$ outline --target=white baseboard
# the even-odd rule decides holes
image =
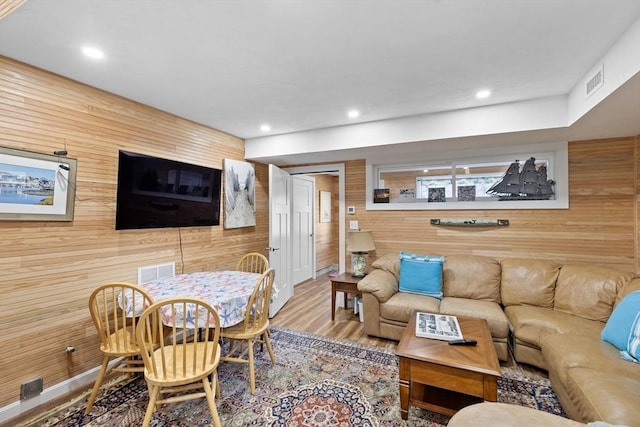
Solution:
[[[338,270],[338,265],[336,264],[332,264],[316,271],[316,276],[318,276],[333,272],[337,272]]]
[[[4,407],[0,408],[0,423],[3,423],[43,404],[47,403],[68,393],[75,392],[83,388],[92,386],[101,367],[99,366],[90,370],[50,387],[45,389],[37,396],[27,400],[21,400],[10,404]],[[110,364],[112,367],[114,363],[119,363],[120,359],[115,359]]]

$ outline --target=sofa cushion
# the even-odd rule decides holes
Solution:
[[[633,331],[633,327],[640,315],[640,291],[636,291],[628,294],[616,307],[613,311],[601,333],[601,338],[606,341],[612,344],[621,351],[627,351]]]
[[[400,292],[404,292],[427,295],[440,299],[442,298],[442,266],[444,259],[440,256],[434,256],[422,255],[405,252],[400,252],[400,269],[399,288]]]
[[[408,323],[413,313],[417,310],[425,312],[438,313],[439,309],[440,300],[426,295],[418,295],[399,292],[394,295],[384,304],[380,305],[380,316],[385,319],[404,323]]]
[[[440,303],[440,313],[449,315],[481,318],[487,321],[492,337],[497,338],[508,338],[509,326],[507,318],[499,304],[489,301],[483,301],[451,297],[445,297]]]
[[[503,259],[501,262],[502,271],[501,292],[501,300],[503,305],[530,305],[542,307],[552,308],[553,306],[556,283],[560,270],[560,265],[552,261],[529,259]]]
[[[489,257],[474,255],[447,255],[443,267],[443,292],[445,297],[467,298],[477,300],[482,300],[500,303],[500,292],[501,268],[498,261]]]
[[[613,305],[618,291],[634,277],[633,273],[616,270],[609,268],[591,265],[566,265],[561,268],[556,287],[554,309],[588,319],[606,322],[611,314]]]
[[[390,298],[398,292],[398,282],[396,277],[388,271],[380,269],[375,269],[357,283],[358,291],[366,293],[370,293],[374,295],[380,303],[384,303]]]
[[[538,348],[541,348],[541,338],[548,334],[565,334],[588,335],[593,337],[599,339],[601,331],[604,325],[602,322],[585,319],[565,313],[559,312],[549,308],[526,306],[509,306],[504,309],[506,315],[511,326],[514,336],[520,340]]]
[[[395,280],[399,280],[400,267],[400,263],[397,254],[388,254],[378,258],[372,263],[371,267],[374,269],[380,269],[388,272],[395,276]]]
[[[590,421],[603,420],[610,424],[627,426],[636,425],[640,422],[640,388],[638,380],[615,374],[603,372],[597,369],[577,367],[569,369],[565,386],[569,398],[583,419]]]
[[[548,370],[555,373],[562,384],[566,386],[568,379],[568,373],[571,368],[581,367],[596,370],[606,374],[612,374],[640,381],[640,364],[633,363],[622,359],[617,349],[612,345],[601,340],[599,336],[590,336],[570,334],[548,334],[541,338],[541,349],[548,366]]]
[[[463,408],[452,416],[450,420],[447,424],[447,427],[465,427],[488,426],[511,427],[539,426],[550,427],[584,427],[588,425],[534,408],[505,403],[493,402],[481,402]]]

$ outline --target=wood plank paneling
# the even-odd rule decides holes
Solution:
[[[346,205],[355,205],[357,214],[348,218],[360,221],[360,227],[373,230],[377,252],[370,254],[370,259],[402,250],[428,254],[473,254],[504,258],[544,258],[566,263],[593,263],[640,273],[638,247],[639,176],[638,136],[625,138],[573,142],[569,142],[569,209],[553,210],[490,210],[394,211],[365,211],[365,161],[351,161],[346,163]],[[481,228],[430,226],[430,218],[504,218],[510,221],[509,227]]]
[[[233,267],[240,256],[247,251],[261,252],[268,244],[268,168],[256,163],[256,227],[225,230],[221,227],[115,231],[115,205],[118,149],[124,149],[222,169],[223,158],[244,159],[244,145],[241,139],[2,57],[0,57],[0,145],[46,153],[66,148],[70,157],[78,158],[78,169],[75,220],[69,223],[0,221],[0,377],[0,408],[19,399],[20,383],[42,375],[46,388],[100,365],[101,358],[96,335],[85,304],[93,287],[110,280],[137,281],[137,267],[174,261],[178,273]],[[498,257],[544,258],[573,263],[595,263],[640,273],[638,212],[640,208],[638,137],[569,143],[569,210],[435,211],[365,211],[365,161],[346,161],[345,206],[356,206],[356,214],[347,218],[359,221],[361,228],[373,230],[377,251],[370,254],[370,259],[402,250],[436,254],[477,254]],[[429,224],[429,218],[508,218],[510,227],[479,229],[435,227]],[[337,222],[332,222],[331,228],[318,265],[337,262]],[[333,218],[337,218],[337,188],[332,185],[333,203]],[[68,357],[63,348],[72,344],[77,351]]]
[[[123,149],[222,169],[224,158],[242,160],[244,156],[244,140],[233,136],[0,56],[0,145],[18,149],[49,153],[66,148],[70,157],[78,159],[75,217],[73,222],[34,222],[0,221],[0,268],[2,272],[0,295],[0,407],[19,400],[21,383],[42,375],[45,389],[101,364],[98,342],[86,305],[90,292],[98,285],[108,281],[137,281],[137,267],[175,261],[177,273],[232,268],[241,255],[250,251],[262,252],[268,243],[268,171],[265,165],[256,164],[256,206],[257,226],[226,230],[221,226],[195,228],[115,231],[118,150]],[[69,345],[76,347],[76,352],[68,356],[63,350]]]
[[[319,198],[320,191],[326,191],[331,192],[331,222],[326,223],[318,222],[316,224],[315,240],[316,244],[316,270],[319,271],[334,264],[339,264],[339,253],[338,249],[339,239],[338,204],[339,197],[338,190],[338,177],[326,174],[315,175],[316,185],[316,221],[319,221],[320,215],[319,211],[320,207]]]
[[[0,19],[4,18],[8,15],[14,11],[24,3],[27,1],[25,0],[3,0],[0,4]]]

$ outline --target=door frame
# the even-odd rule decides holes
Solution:
[[[316,204],[315,200],[316,182],[315,178],[313,176],[304,174],[290,174],[292,186],[291,209],[292,213],[291,218],[291,224],[292,232],[295,227],[295,209],[296,189],[295,180],[309,182],[311,185],[311,190],[309,204],[311,210],[310,214],[310,226],[311,236],[306,236],[309,243],[311,255],[310,265],[311,271],[310,277],[305,277],[303,281],[294,280],[295,268],[292,261],[292,276],[291,281],[294,286],[310,278],[315,280],[316,276],[316,246],[315,242],[316,228],[316,221],[315,212]],[[291,246],[293,247],[300,241],[296,241],[296,234],[291,232]],[[291,252],[291,256],[293,259],[293,249]]]
[[[345,228],[346,224],[345,191],[345,163],[336,163],[334,164],[322,164],[307,166],[285,168],[281,168],[292,175],[308,174],[331,173],[338,173],[338,205],[339,239],[339,273],[345,272],[346,262],[346,254],[345,241],[346,237]],[[315,254],[315,238],[313,242]]]
[[[268,245],[269,253],[268,257],[270,266],[276,269],[276,279],[274,282],[275,302],[272,297],[269,307],[269,318],[273,317],[293,295],[293,290],[294,286],[291,282],[292,273],[291,270],[291,254],[290,250],[292,225],[291,224],[291,185],[292,181],[291,176],[287,171],[272,164],[269,164],[269,237]],[[286,213],[286,224],[278,228],[279,233],[277,242],[273,239],[274,235],[274,214],[276,210]],[[286,186],[285,195],[286,205],[277,204],[281,201],[274,193],[275,183],[276,180],[285,182]],[[286,230],[286,237],[282,239],[282,230]],[[278,250],[278,259],[275,259],[275,255],[274,250]],[[275,207],[286,206],[286,209],[282,210]],[[276,266],[274,261],[279,261]],[[273,247],[278,244],[278,248]]]

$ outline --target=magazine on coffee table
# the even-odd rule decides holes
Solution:
[[[457,318],[454,316],[421,312],[417,312],[416,325],[416,336],[421,337],[447,341],[454,340],[463,339],[463,337]]]

